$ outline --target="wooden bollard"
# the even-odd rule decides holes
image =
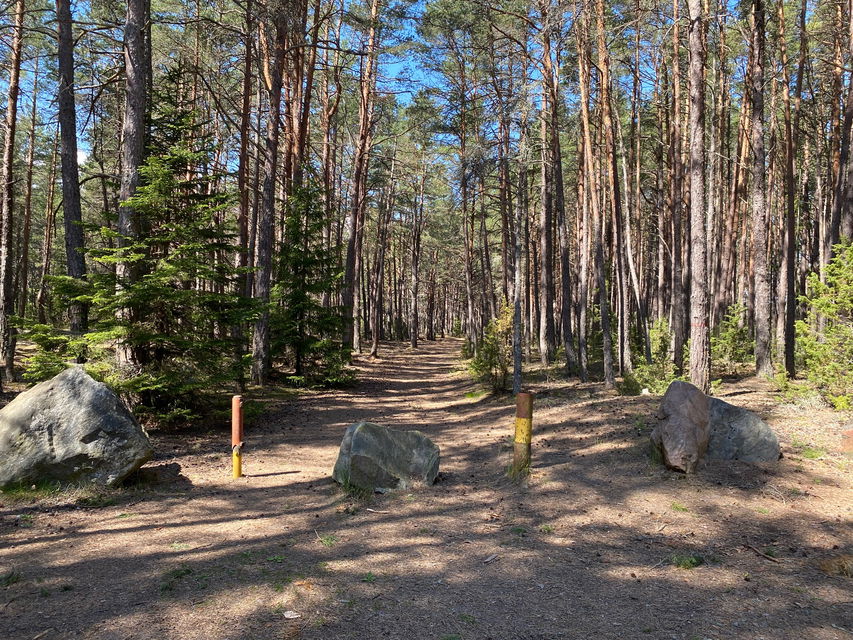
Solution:
[[[232,396],[232,434],[231,438],[232,452],[232,478],[238,478],[242,477],[242,457],[243,435],[243,418],[242,397],[238,395]]]
[[[516,409],[513,463],[511,469],[511,475],[516,476],[529,474],[531,455],[532,425],[532,410],[534,394],[525,392],[519,392],[516,397],[517,404]]]

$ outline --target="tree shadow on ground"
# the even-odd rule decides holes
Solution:
[[[772,467],[708,468],[696,476],[677,475],[651,463],[646,452],[655,398],[612,398],[569,386],[536,406],[532,477],[519,485],[504,476],[514,406],[510,397],[464,398],[472,384],[451,374],[455,343],[424,346],[425,355],[389,350],[381,369],[368,368],[362,384],[351,392],[313,392],[272,408],[247,435],[247,478],[227,482],[227,450],[217,434],[182,445],[170,435],[158,441],[158,466],[179,464],[189,483],[170,493],[154,484],[124,503],[97,511],[37,510],[30,529],[10,525],[20,508],[7,506],[0,514],[0,576],[16,572],[18,580],[1,586],[0,637],[31,637],[121,639],[344,638],[478,639],[613,638],[843,638],[852,627],[848,579],[825,575],[816,563],[850,542],[849,504],[835,503],[840,477],[827,465],[803,468],[792,458]],[[420,428],[442,447],[442,476],[437,484],[364,500],[347,495],[328,478],[345,426],[365,418],[398,428]],[[690,570],[675,566],[686,557],[702,564]],[[826,495],[813,495],[816,482]]]

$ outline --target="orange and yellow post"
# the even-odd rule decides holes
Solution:
[[[519,392],[516,397],[516,409],[513,463],[511,469],[511,475],[519,476],[529,474],[531,455],[532,427],[532,410],[534,394],[525,392]]]
[[[242,477],[242,457],[243,435],[243,418],[242,397],[238,395],[232,396],[232,436],[231,440],[232,448],[232,478],[238,478]]]

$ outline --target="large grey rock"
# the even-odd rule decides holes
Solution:
[[[658,412],[659,421],[651,435],[652,444],[659,452],[667,467],[687,473],[693,473],[705,453],[709,439],[709,418],[708,397],[692,384],[680,381],[673,381],[667,389]]]
[[[438,474],[440,452],[438,447],[426,436],[418,431],[396,431],[371,422],[360,422],[349,426],[345,432],[333,473],[333,478],[339,483],[373,491],[383,491],[408,488],[414,482],[433,483]]]
[[[153,452],[148,436],[122,402],[107,386],[94,380],[80,367],[72,367],[20,394],[0,411],[0,486],[21,482],[28,483],[41,481],[88,482],[114,486],[152,457]]]
[[[751,463],[774,462],[780,458],[780,446],[777,438],[767,423],[750,411],[730,404],[716,398],[709,398],[710,421],[710,435],[706,455],[709,459],[730,460],[738,460]]]

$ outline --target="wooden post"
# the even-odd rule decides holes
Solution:
[[[513,462],[510,473],[514,478],[529,474],[531,454],[532,426],[532,409],[534,394],[525,392],[519,392],[516,397],[517,405],[515,423],[514,451]]]
[[[232,435],[231,439],[232,449],[232,478],[238,478],[242,477],[242,457],[243,435],[243,420],[242,397],[238,395],[232,396]]]

